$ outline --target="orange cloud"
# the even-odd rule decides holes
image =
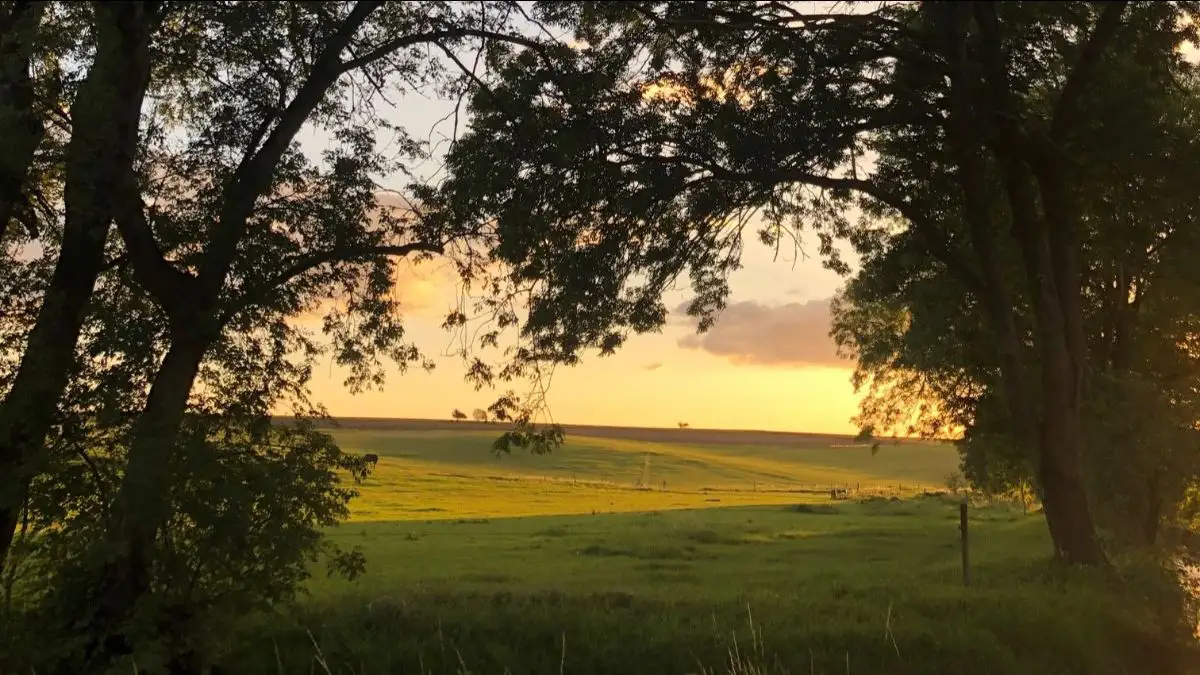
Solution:
[[[726,358],[736,364],[775,365],[799,367],[850,367],[852,363],[838,356],[835,344],[829,334],[831,326],[829,298],[801,303],[790,303],[779,305],[766,305],[751,301],[733,303],[723,310],[713,327],[705,334],[691,334],[680,339],[678,343],[681,347],[705,351]]]

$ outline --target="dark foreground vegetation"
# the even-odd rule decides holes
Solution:
[[[1200,105],[1194,2],[841,2],[834,11],[778,2],[4,2],[0,3],[0,543],[2,670],[40,673],[199,672],[228,650],[241,619],[285,613],[314,570],[354,578],[376,563],[348,542],[326,537],[373,463],[344,451],[314,424],[325,415],[307,387],[316,366],[330,360],[348,369],[348,388],[383,386],[384,364],[429,365],[405,331],[393,283],[401,261],[442,260],[473,293],[445,318],[469,382],[499,391],[485,418],[506,423],[495,451],[547,452],[562,443],[561,429],[534,427],[547,369],[618,349],[629,335],[659,330],[669,318],[662,294],[686,277],[694,294],[685,311],[707,330],[729,299],[728,276],[753,238],[775,248],[806,242],[848,281],[834,308],[834,338],[857,363],[865,440],[909,430],[933,438],[961,432],[962,479],[982,494],[1038,503],[1047,534],[1039,576],[1013,572],[992,605],[963,600],[1019,663],[1084,672],[1142,664],[1167,673],[1177,662],[1168,632],[1140,638],[1159,618],[1186,615],[1181,594],[1130,591],[1128,559],[1168,570],[1200,511],[1200,368]],[[596,616],[599,652],[650,663],[700,643],[699,629],[667,644],[663,627],[636,641],[616,617],[651,611],[642,601],[577,615],[577,631]],[[458,102],[448,145],[388,122],[387,108],[409,106],[424,95]],[[1089,647],[1066,617],[1055,630],[1033,630],[1047,611],[1018,602],[1071,577],[1054,609],[1090,620]],[[936,623],[939,590],[916,583],[910,590],[930,636],[957,635],[952,611]],[[956,660],[919,632],[899,667],[933,673]],[[766,600],[764,613],[799,632],[796,645],[820,641],[825,622],[801,623],[795,606]],[[884,637],[872,647],[849,638],[813,649],[824,660],[882,658]],[[482,652],[507,642],[456,623],[460,649]],[[514,603],[496,602],[478,625],[511,631]],[[372,614],[329,612],[349,636]],[[701,625],[682,603],[661,624]],[[413,616],[432,645],[430,599]],[[539,654],[562,650],[538,628]],[[459,599],[448,616],[466,616],[475,600]],[[542,602],[543,626],[566,611]],[[271,413],[294,414],[295,424],[272,425]],[[1065,636],[1060,651],[1045,651],[1049,635]],[[505,392],[528,383],[533,397]],[[323,318],[316,332],[299,319]]]
[[[651,675],[661,673],[932,675],[987,672],[997,675],[1109,675],[1192,672],[1196,652],[1183,646],[1179,637],[1150,603],[1128,600],[1147,593],[1135,580],[1084,579],[1043,568],[1015,570],[999,582],[968,592],[919,578],[904,588],[855,583],[798,591],[749,602],[645,599],[623,593],[418,592],[397,600],[356,599],[308,607],[259,630],[253,648],[230,656],[232,673],[316,672],[351,673],[555,673]],[[1149,591],[1163,593],[1165,579],[1150,579]],[[275,647],[285,656],[275,659]]]
[[[368,673],[713,673],[944,674],[960,673],[1093,675],[1191,672],[1198,654],[1190,640],[1195,618],[1179,611],[1184,606],[1174,577],[1144,561],[1107,572],[1062,569],[1043,557],[1046,536],[1035,515],[1023,515],[1016,505],[974,506],[973,585],[964,588],[958,563],[956,499],[880,500],[841,505],[811,504],[618,515],[457,521],[346,524],[334,536],[360,542],[372,560],[392,561],[353,583],[314,579],[311,599],[296,611],[278,613],[248,628],[246,640],[224,660],[233,673],[323,672]]]

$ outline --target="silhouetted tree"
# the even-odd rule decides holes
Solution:
[[[573,31],[581,46],[568,55],[578,76],[566,77],[526,53],[496,64],[503,83],[474,98],[472,130],[448,155],[452,178],[433,200],[447,218],[529,235],[498,253],[519,271],[513,282],[530,296],[529,356],[572,362],[585,347],[613,351],[630,332],[664,324],[662,293],[687,271],[695,294],[687,309],[705,330],[728,298],[728,272],[739,265],[745,223],[760,217],[762,241],[775,246],[802,225],[813,228],[830,267],[849,272],[833,244],[840,239],[867,250],[897,250],[893,278],[905,287],[919,288],[930,266],[955,280],[941,306],[961,313],[969,305],[994,375],[982,384],[1003,407],[1007,426],[1038,477],[1055,554],[1071,563],[1104,564],[1082,469],[1083,434],[1080,423],[1089,371],[1082,262],[1093,251],[1078,200],[1087,193],[1087,173],[1073,157],[1086,130],[1107,107],[1095,99],[1125,66],[1160,83],[1165,66],[1181,63],[1178,45],[1196,31],[1184,3],[884,3],[854,14],[811,14],[786,3],[730,2],[540,3],[543,20]],[[1114,68],[1115,45],[1138,45],[1139,55]],[[856,205],[869,216],[858,223],[846,217]],[[570,263],[552,253],[570,249]]]

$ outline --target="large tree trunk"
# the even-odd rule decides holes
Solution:
[[[1057,557],[1070,564],[1104,565],[1106,557],[1100,545],[1087,496],[1082,466],[1083,434],[1081,424],[1084,377],[1087,360],[1086,342],[1080,338],[1082,323],[1079,287],[1061,288],[1071,282],[1056,270],[1051,238],[1045,230],[1060,227],[1058,223],[1047,224],[1037,212],[1032,182],[1020,169],[1019,163],[1010,156],[1004,158],[1009,201],[1014,213],[1013,233],[1020,247],[1037,325],[1037,341],[1041,358],[1042,390],[1041,438],[1037,467],[1038,477],[1043,489],[1045,513]]]
[[[930,16],[941,30],[942,47],[950,72],[948,135],[958,167],[971,239],[984,274],[984,302],[997,335],[1002,378],[1017,437],[1036,453],[1037,478],[1044,499],[1046,519],[1058,558],[1072,563],[1101,565],[1106,561],[1096,536],[1082,477],[1080,411],[1087,356],[1082,319],[1077,243],[1067,192],[1055,165],[1043,164],[1036,184],[1023,152],[1027,144],[1007,82],[1007,72],[993,5],[986,3],[929,3]],[[1034,415],[1034,399],[1021,389],[1025,382],[1019,344],[1012,322],[1013,310],[1003,278],[996,265],[996,245],[985,180],[986,167],[979,154],[988,147],[1001,168],[1012,220],[1012,233],[1018,245],[1038,328],[1034,339],[1041,356],[1041,416]],[[985,79],[979,80],[973,54],[981,55]],[[972,38],[969,25],[974,12],[978,34]]]
[[[93,65],[72,106],[73,134],[67,152],[65,176],[65,228],[59,258],[12,387],[0,407],[0,561],[6,556],[31,479],[37,474],[45,460],[45,438],[54,423],[59,400],[74,368],[75,349],[93,289],[104,262],[104,249],[112,218],[110,200],[121,165],[133,163],[138,136],[138,126],[149,73],[149,36],[153,24],[146,3],[96,3],[97,49]]]
[[[139,577],[146,571],[149,551],[157,534],[156,530],[169,516],[168,491],[162,487],[169,484],[170,461],[181,430],[190,394],[209,342],[197,339],[186,338],[173,340],[152,384],[146,405],[139,419],[130,445],[129,456],[115,509],[117,519],[113,529],[116,538],[132,562],[132,571]]]
[[[141,204],[131,202],[120,219],[122,231],[140,282],[170,317],[173,339],[149,392],[147,403],[136,424],[125,472],[115,504],[115,518],[108,529],[108,550],[112,552],[99,581],[98,621],[88,650],[91,660],[102,665],[129,645],[120,625],[136,611],[140,599],[150,590],[155,540],[171,516],[170,464],[185,418],[188,398],[206,351],[220,334],[222,319],[220,297],[258,197],[269,187],[278,162],[309,116],[346,69],[340,57],[360,27],[381,3],[357,2],[320,54],[310,73],[265,139],[251,145],[225,190],[219,217],[206,245],[196,276],[184,274],[163,259],[140,213]]]
[[[1087,497],[1082,467],[1083,434],[1081,424],[1084,378],[1087,360],[1086,341],[1080,338],[1082,321],[1078,287],[1063,289],[1062,284],[1070,282],[1055,272],[1055,262],[1044,219],[1037,214],[1032,186],[1015,161],[1009,157],[1005,169],[1010,201],[1014,214],[1014,235],[1019,244],[1037,324],[1037,339],[1041,360],[1042,410],[1040,422],[1041,434],[1037,466],[1038,478],[1044,493],[1045,512],[1057,557],[1070,564],[1101,565],[1107,562],[1099,542]]]
[[[1161,524],[1164,501],[1161,484],[1162,474],[1158,471],[1154,471],[1148,481],[1147,490],[1147,510],[1143,527],[1143,540],[1145,545],[1152,548],[1156,545]]]
[[[132,615],[139,601],[151,588],[153,550],[159,529],[169,516],[169,497],[170,463],[183,422],[188,398],[208,344],[204,341],[183,336],[174,339],[153,381],[145,407],[135,427],[125,472],[114,508],[114,519],[109,529],[107,546],[110,552],[98,579],[99,595],[87,661],[94,667],[107,665],[132,647],[122,632],[121,627]]]
[[[34,43],[48,2],[17,1],[6,10],[0,8],[0,139],[4,139],[5,150],[0,154],[0,243],[4,239],[10,222],[23,213],[32,237],[36,232],[25,198],[26,185],[35,152],[44,134],[42,121],[36,109],[33,82],[30,72]]]
[[[1084,482],[1081,458],[1082,437],[1078,404],[1071,393],[1052,387],[1045,392],[1045,409],[1043,423],[1043,438],[1038,466],[1038,476],[1044,492],[1044,511],[1055,549],[1056,557],[1069,564],[1097,565],[1104,564],[1106,559],[1097,537]]]

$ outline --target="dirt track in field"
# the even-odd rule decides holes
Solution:
[[[759,431],[703,429],[651,428],[575,425],[562,425],[567,435],[653,442],[740,445],[763,445],[789,447],[805,447],[855,444],[853,437],[848,435]],[[463,421],[380,418],[338,418],[337,426],[344,429],[357,429],[411,431],[500,431],[505,425]]]

